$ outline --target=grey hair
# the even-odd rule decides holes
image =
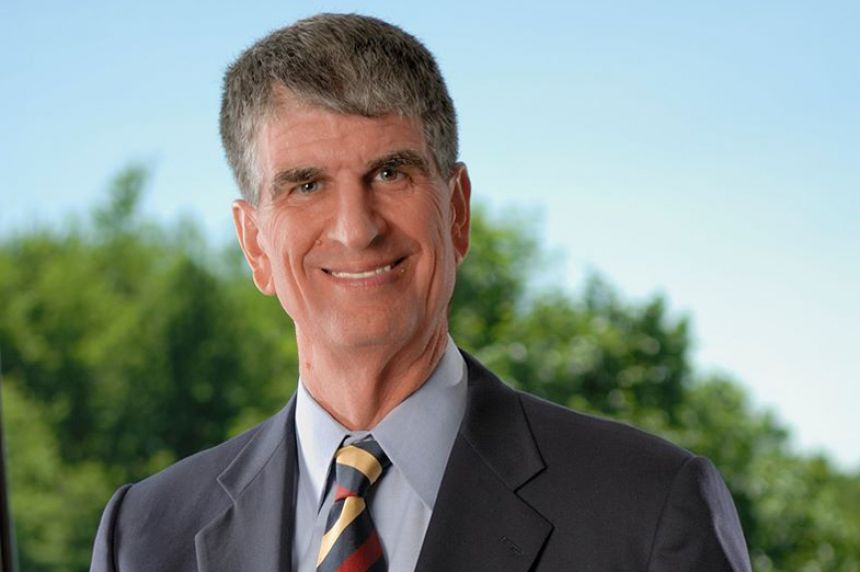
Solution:
[[[451,173],[457,160],[458,150],[456,115],[452,100],[433,56],[416,38],[395,26],[375,18],[353,14],[319,14],[273,32],[244,51],[225,72],[220,117],[220,131],[227,158],[243,197],[254,205],[259,199],[261,178],[256,160],[256,138],[261,126],[276,111],[278,88],[303,101],[336,112],[374,117],[395,113],[421,120],[426,140],[439,173],[446,177]]]

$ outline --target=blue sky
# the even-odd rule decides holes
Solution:
[[[216,127],[223,68],[245,47],[270,30],[317,11],[357,11],[386,18],[423,39],[438,58],[460,114],[462,159],[469,165],[476,199],[497,211],[516,210],[533,214],[546,248],[562,254],[548,276],[572,290],[595,268],[635,301],[658,292],[666,294],[674,311],[693,316],[699,370],[727,372],[748,387],[758,406],[771,408],[794,428],[799,448],[828,451],[846,467],[860,467],[860,332],[860,63],[860,4],[852,2],[531,2],[527,3],[471,2],[396,3],[390,2],[28,2],[9,0],[0,5],[0,235],[38,223],[56,224],[73,213],[84,214],[102,197],[112,174],[133,160],[155,169],[144,209],[163,220],[195,217],[213,238],[230,239],[229,205],[236,192],[221,151]]]

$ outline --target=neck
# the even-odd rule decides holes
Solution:
[[[448,342],[446,323],[434,333],[397,349],[386,345],[373,346],[351,351],[343,348],[332,348],[309,343],[297,332],[300,363],[300,373],[304,384],[310,394],[333,418],[350,430],[364,430],[373,428],[395,407],[424,384],[443,356]]]

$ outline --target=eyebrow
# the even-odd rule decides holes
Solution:
[[[396,167],[403,166],[415,168],[423,175],[428,176],[430,173],[430,166],[427,161],[422,155],[415,151],[410,149],[401,149],[393,152],[373,160],[367,164],[367,169],[368,173],[373,173],[385,167]]]
[[[372,160],[366,164],[366,171],[370,174],[374,173],[385,167],[398,167],[403,166],[416,168],[422,175],[428,176],[430,172],[430,165],[422,155],[411,149],[401,149]],[[272,183],[272,196],[276,197],[290,187],[301,183],[324,178],[325,170],[315,167],[296,167],[281,171],[276,174]]]

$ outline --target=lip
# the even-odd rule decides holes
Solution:
[[[397,279],[405,270],[406,255],[393,260],[376,263],[357,265],[350,267],[322,268],[323,272],[334,281],[348,286],[372,286],[385,284]]]

